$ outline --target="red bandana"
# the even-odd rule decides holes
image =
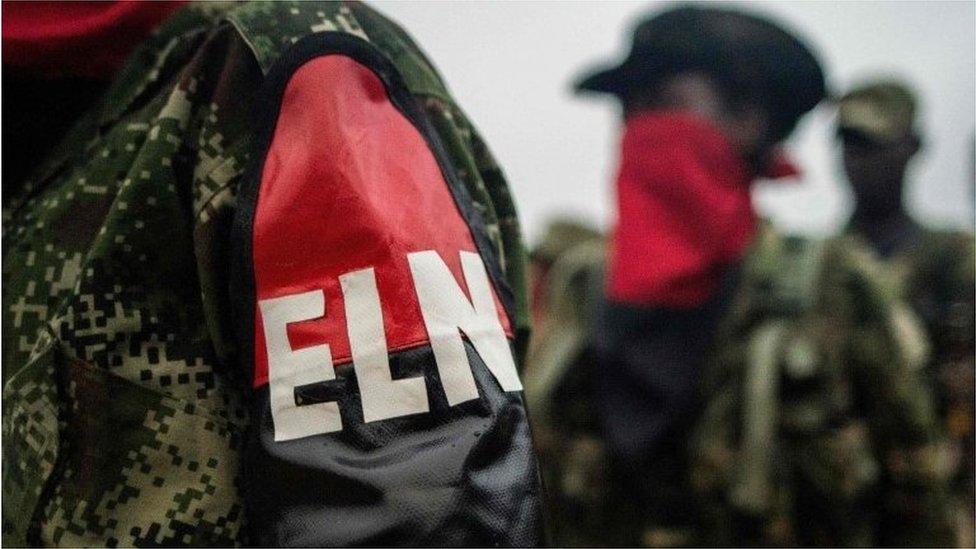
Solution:
[[[649,111],[628,119],[625,124],[617,183],[619,218],[609,255],[608,292],[612,300],[630,304],[685,308],[699,306],[715,292],[724,268],[740,259],[753,237],[758,223],[752,207],[749,188],[754,176],[726,139],[712,123],[688,113],[672,111]],[[766,177],[794,176],[797,172],[780,157],[767,171]]]
[[[110,78],[133,49],[149,35],[154,28],[185,3],[181,1],[140,2],[13,2],[3,1],[2,7],[3,66],[32,71],[39,75],[52,78],[75,76],[103,79]]]

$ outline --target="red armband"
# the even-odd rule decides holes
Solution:
[[[244,238],[250,240],[244,259],[253,275],[253,382],[256,387],[269,382],[276,439],[282,440],[341,430],[343,421],[336,402],[298,402],[295,388],[335,380],[335,366],[353,362],[365,422],[429,411],[427,391],[423,377],[392,378],[389,355],[421,346],[432,346],[443,390],[451,405],[479,397],[466,357],[462,335],[468,339],[504,390],[521,390],[508,338],[513,332],[497,288],[504,283],[470,199],[420,107],[379,54],[346,39],[341,53],[315,55],[296,64],[281,82],[278,108],[258,178],[243,194],[244,212],[252,214],[244,222]]]

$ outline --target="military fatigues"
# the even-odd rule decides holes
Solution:
[[[540,413],[533,417],[540,441],[541,463],[547,477],[558,536],[561,520],[570,522],[565,543],[587,545],[614,544],[607,524],[591,524],[580,517],[595,516],[632,531],[631,536],[650,544],[686,543],[723,544],[872,544],[875,539],[873,508],[886,504],[932,544],[944,543],[946,511],[944,503],[945,457],[929,392],[920,382],[926,341],[869,254],[845,238],[824,243],[784,237],[763,229],[742,263],[738,282],[711,348],[702,389],[705,408],[690,440],[690,492],[695,493],[698,528],[693,533],[659,529],[639,516],[621,517],[624,507],[601,476],[606,469],[606,454],[588,405],[580,400],[591,397],[579,380],[606,374],[592,361],[592,331],[576,330],[576,341],[569,342],[555,335],[537,343],[527,370],[527,394],[531,403],[548,398],[575,401],[582,414]],[[581,295],[586,278],[600,278],[602,258],[581,248],[565,254],[571,277],[552,278],[566,282],[552,294]],[[588,307],[553,309],[554,323],[577,326],[593,315]],[[536,404],[536,412],[555,407]],[[600,292],[599,283],[588,291]]]
[[[972,540],[972,529],[974,450],[974,330],[974,292],[976,261],[972,236],[956,232],[932,230],[913,224],[887,257],[882,260],[899,291],[921,320],[930,340],[931,350],[925,370],[925,377],[935,397],[939,416],[952,445],[953,455],[952,486],[959,504],[960,530],[966,539]],[[868,241],[851,228],[847,233],[867,246]]]
[[[838,131],[845,145],[845,164],[858,204],[846,234],[877,253],[894,285],[922,322],[931,344],[931,352],[924,371],[924,378],[935,397],[938,414],[952,447],[951,464],[959,546],[973,545],[974,361],[976,326],[974,319],[974,287],[976,283],[976,261],[972,234],[935,230],[916,224],[890,195],[900,192],[905,179],[903,173],[892,174],[893,165],[903,170],[918,147],[918,100],[910,86],[896,80],[882,80],[862,84],[849,91],[839,100]],[[904,529],[899,516],[889,517],[887,530],[893,537],[881,540],[892,544],[932,542],[914,537]]]
[[[57,150],[18,192],[5,192],[3,216],[3,539],[6,544],[38,543],[71,545],[236,544],[246,541],[244,481],[240,475],[241,451],[254,430],[248,426],[249,373],[238,367],[243,357],[233,328],[232,305],[239,297],[228,293],[230,237],[241,178],[256,155],[253,113],[266,74],[293,43],[312,33],[338,33],[363,39],[393,62],[438,134],[483,224],[516,300],[513,328],[523,343],[527,322],[519,228],[507,186],[498,167],[428,61],[402,30],[363,5],[332,3],[204,4],[180,10],[132,55],[100,103],[78,122]],[[272,544],[288,542],[286,526],[257,538]],[[381,544],[421,535],[419,529],[391,531],[400,538],[375,538]],[[500,511],[490,502],[480,503],[471,493],[483,516]],[[477,531],[474,524],[460,525],[458,541]],[[349,489],[337,483],[332,492],[313,495],[324,500]],[[508,543],[534,543],[533,538],[512,533]],[[515,515],[536,514],[531,498]]]
[[[929,390],[921,381],[926,349],[924,335],[868,252],[845,239],[816,243],[766,233],[757,242],[745,267],[744,282],[715,344],[716,356],[703,390],[708,403],[692,443],[693,482],[702,499],[705,524],[719,543],[862,545],[876,543],[878,514],[898,515],[909,533],[930,544],[951,544],[945,495],[946,455]]]
[[[532,252],[534,326],[524,376],[527,404],[531,410],[537,450],[547,488],[547,515],[551,540],[556,545],[576,546],[615,542],[614,529],[608,521],[610,508],[606,504],[606,453],[593,410],[592,374],[600,369],[596,362],[592,333],[602,294],[604,249],[601,234],[592,229],[568,220],[560,220],[550,224],[540,243]]]

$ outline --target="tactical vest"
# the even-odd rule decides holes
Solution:
[[[235,334],[235,295],[228,294],[232,228],[238,205],[240,182],[261,152],[253,112],[266,76],[291,47],[309,35],[341,35],[358,41],[393,68],[427,120],[480,229],[477,236],[496,284],[505,288],[516,349],[523,349],[527,332],[522,247],[513,203],[499,168],[425,56],[400,28],[361,4],[276,2],[235,5],[202,3],[178,12],[132,55],[100,103],[76,124],[59,148],[14,197],[4,197],[3,383],[3,537],[7,544],[122,545],[234,545],[246,542],[244,490],[240,455],[249,434],[248,375],[233,366],[250,360]],[[447,526],[444,540],[485,533],[475,523],[518,531],[512,516],[485,515]],[[519,445],[524,472],[535,486],[529,446]],[[349,543],[357,534],[327,523],[340,543]],[[494,403],[478,411],[487,427],[499,415]],[[485,494],[471,493],[465,505],[474,505]],[[516,437],[528,437],[524,417]],[[410,540],[410,532],[389,533]],[[522,409],[518,398],[506,406]],[[353,493],[338,484],[335,493]]]

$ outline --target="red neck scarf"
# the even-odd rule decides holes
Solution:
[[[673,308],[699,307],[716,291],[724,269],[740,260],[755,234],[758,219],[751,205],[750,184],[756,178],[715,125],[689,113],[673,111],[649,111],[628,119],[624,129],[617,185],[619,217],[610,250],[608,274],[608,293],[611,300],[629,304]],[[775,161],[764,177],[783,177],[797,174],[784,160]]]
[[[153,29],[185,3],[181,1],[143,2],[15,2],[3,1],[2,6],[3,66],[28,71],[43,77],[56,78],[76,76],[98,79],[109,79],[121,65],[130,52],[151,33]]]

